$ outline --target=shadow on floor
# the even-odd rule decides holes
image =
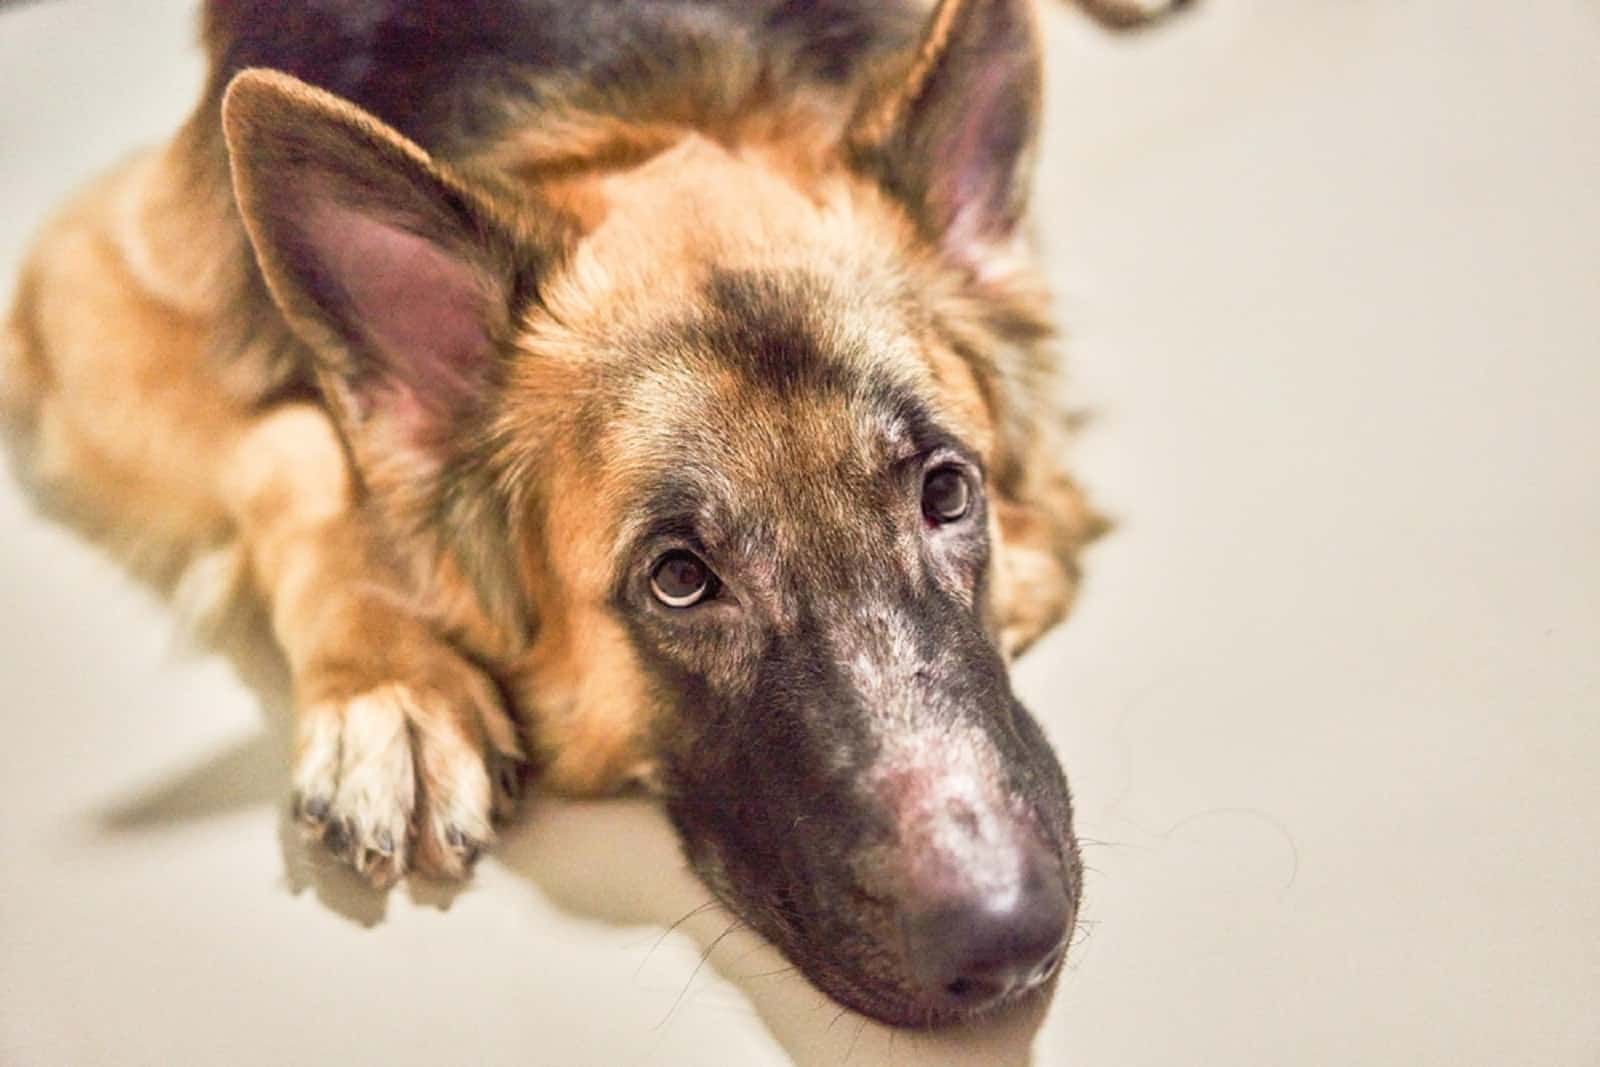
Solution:
[[[793,1061],[802,1065],[917,1063],[1025,1065],[1048,1002],[1041,1000],[976,1025],[930,1033],[891,1030],[845,1009],[821,994],[768,944],[715,902],[683,861],[674,832],[656,803],[640,797],[581,802],[534,796],[503,832],[493,859],[527,881],[535,892],[575,918],[631,928],[653,925],[662,931],[640,964],[669,936],[686,937],[698,947],[700,960],[661,1022],[666,1026],[682,1005],[707,994],[714,975],[738,990]],[[258,614],[248,611],[208,641],[261,701],[264,732],[139,793],[108,804],[96,817],[99,831],[117,835],[264,805],[277,806],[286,886],[294,895],[310,890],[329,910],[366,928],[383,923],[390,895],[370,888],[343,865],[301,837],[286,809],[291,715],[287,671]],[[409,879],[394,890],[423,905],[448,910],[458,889],[420,879]]]

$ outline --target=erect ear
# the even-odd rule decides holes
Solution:
[[[558,242],[510,216],[395,131],[353,105],[281,73],[248,69],[234,78],[223,100],[223,118],[237,202],[266,282],[288,321],[314,353],[316,376],[354,456],[358,474],[386,514],[417,531],[452,520],[451,508],[484,509],[486,499],[467,483],[474,475],[471,447],[489,405],[517,314],[534,293],[534,281],[559,249]],[[460,531],[429,530],[448,543]]]
[[[926,232],[955,260],[981,273],[992,259],[1009,251],[1025,217],[1040,107],[1041,65],[1030,0],[940,0],[915,54],[884,84],[869,95],[850,126],[847,143],[853,159],[905,202]]]
[[[223,101],[223,123],[231,157],[236,198],[268,286],[293,326],[316,352],[324,386],[350,428],[358,430],[371,418],[399,421],[421,444],[430,444],[482,400],[515,304],[529,287],[530,257],[488,203],[434,163],[423,150],[354,105],[281,73],[250,69],[234,78]]]

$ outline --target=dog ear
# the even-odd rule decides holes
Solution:
[[[1030,0],[940,0],[914,56],[868,97],[852,122],[846,141],[851,157],[909,207],[925,231],[955,260],[980,273],[1009,251],[1025,216],[1041,102],[1041,60]]]
[[[358,430],[372,418],[396,424],[425,449],[483,400],[518,303],[529,294],[540,256],[520,242],[513,226],[485,199],[438,165],[420,148],[357,107],[282,73],[250,69],[234,78],[223,101],[223,123],[232,163],[236,199],[266,281],[286,317],[317,354],[319,376],[348,427]]]
[[[491,506],[472,459],[519,314],[534,295],[536,281],[561,250],[558,219],[518,220],[390,127],[346,101],[278,72],[247,70],[233,78],[221,109],[237,203],[265,280],[284,316],[313,352],[313,371],[353,455],[357,474],[386,517],[408,534],[430,533],[456,549],[469,572],[497,533],[472,533]],[[477,584],[496,585],[503,575]]]

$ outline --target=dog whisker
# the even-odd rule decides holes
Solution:
[[[704,903],[690,910],[664,929],[651,946],[636,969],[633,976],[636,981],[654,954],[671,934],[687,921],[717,906],[718,902],[714,897]]]
[[[1077,837],[1077,842],[1080,847],[1115,848],[1135,848],[1140,846],[1129,842],[1111,841],[1081,837]]]
[[[847,1050],[844,1059],[840,1062],[847,1063],[852,1055],[857,1043],[867,1027],[869,1020],[864,1016],[862,1016],[857,1030]]]
[[[693,985],[696,978],[713,953],[723,940],[738,929],[744,926],[743,921],[735,918],[724,931],[709,943],[667,1013],[652,1029],[659,1029],[669,1021]]]

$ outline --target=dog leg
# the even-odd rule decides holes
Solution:
[[[221,477],[257,583],[270,605],[273,628],[292,669],[296,708],[294,786],[296,816],[305,827],[376,885],[390,884],[409,868],[446,878],[463,877],[492,835],[493,816],[510,811],[522,779],[522,748],[494,684],[410,608],[397,576],[355,506],[345,454],[326,412],[310,404],[285,406],[264,416],[242,436]]]
[[[406,583],[395,576],[358,508],[344,450],[325,411],[308,403],[266,411],[228,398],[208,358],[205,340],[212,311],[203,284],[184,289],[184,279],[208,276],[204,257],[182,272],[172,262],[186,248],[189,217],[171,206],[177,184],[158,154],[136,158],[83,191],[46,227],[23,269],[16,299],[0,333],[0,417],[15,448],[17,474],[36,496],[162,584],[187,562],[237,543],[291,665],[298,710],[295,782],[301,819],[375,883],[387,883],[411,867],[440,876],[461,876],[491,833],[492,815],[508,810],[520,780],[520,745],[493,684],[408,605]]]

